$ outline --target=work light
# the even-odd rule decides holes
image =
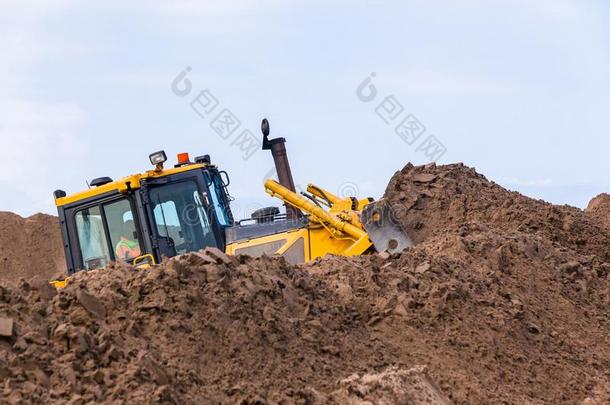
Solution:
[[[166,155],[164,151],[159,151],[153,153],[149,155],[150,163],[156,166],[164,163],[167,159]]]

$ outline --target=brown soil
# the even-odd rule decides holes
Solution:
[[[434,235],[443,234],[448,229],[455,228],[467,223],[484,224],[492,229],[513,232],[519,232],[542,238],[577,253],[592,255],[597,255],[600,260],[610,261],[610,232],[578,208],[552,205],[541,200],[534,200],[518,193],[509,191],[490,181],[473,169],[460,164],[443,166],[432,165],[415,167],[409,164],[392,178],[387,188],[385,197],[390,201],[400,221],[409,232],[416,243],[423,241]]]
[[[610,230],[579,209],[555,206],[506,191],[463,165],[414,167],[409,165],[393,177],[384,196],[393,204],[399,219],[419,245],[392,257],[384,253],[353,258],[330,257],[299,266],[288,265],[282,258],[227,257],[215,250],[175,258],[146,272],[116,265],[107,269],[78,274],[68,288],[55,292],[42,278],[0,289],[0,336],[0,374],[5,382],[0,393],[3,401],[105,401],[198,403],[207,402],[266,403],[533,403],[610,403],[610,320],[607,315],[610,308]]]
[[[586,210],[586,213],[606,226],[610,228],[610,194],[603,193],[591,200]]]
[[[189,254],[148,271],[138,271],[122,266],[78,274],[70,285],[58,293],[43,280],[22,283],[15,289],[2,289],[1,314],[15,324],[12,336],[0,340],[0,374],[5,379],[3,399],[13,402],[25,399],[36,402],[71,400],[78,402],[105,401],[198,403],[207,402],[252,402],[264,399],[323,403],[353,396],[351,385],[371,396],[388,397],[386,403],[393,403],[395,398],[435,399],[441,404],[444,397],[421,368],[411,370],[387,367],[399,363],[395,354],[373,336],[369,325],[371,314],[345,307],[331,284],[277,258],[230,258],[209,250],[204,254]],[[380,371],[380,375],[354,376],[345,381],[354,372]]]
[[[65,272],[66,267],[58,218],[53,216],[42,214],[37,214],[27,218],[23,218],[10,212],[0,212],[0,282],[15,285],[21,277],[27,279],[37,275],[50,279]]]

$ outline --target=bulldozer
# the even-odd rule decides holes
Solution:
[[[121,261],[137,267],[153,266],[168,258],[210,247],[217,248],[231,255],[281,255],[290,263],[302,263],[330,254],[352,256],[385,251],[393,253],[412,246],[411,239],[393,216],[392,210],[383,200],[375,201],[371,198],[341,197],[310,183],[304,192],[297,193],[288,159],[285,138],[269,139],[270,129],[268,120],[264,119],[261,125],[263,138],[262,149],[271,151],[278,180],[270,178],[264,182],[265,192],[283,202],[284,212],[278,207],[267,207],[255,210],[248,219],[235,220],[231,211],[230,176],[212,163],[209,155],[196,156],[192,162],[188,153],[179,153],[174,167],[166,167],[168,158],[163,150],[149,155],[152,169],[114,181],[108,177],[100,177],[91,181],[87,190],[68,195],[62,189],[53,193],[58,211],[68,275],[79,271],[105,268],[109,263]],[[65,286],[66,280],[54,282],[57,287]]]

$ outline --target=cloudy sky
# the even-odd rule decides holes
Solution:
[[[390,176],[410,160],[418,165],[439,157],[439,163],[463,161],[498,183],[531,196],[582,207],[597,193],[610,190],[610,110],[610,3],[604,1],[530,0],[310,1],[153,2],[135,1],[0,1],[0,209],[27,215],[39,212],[55,213],[51,192],[59,187],[71,193],[86,187],[86,181],[104,175],[115,178],[149,169],[148,153],[164,148],[172,159],[177,152],[209,153],[214,161],[230,173],[239,217],[251,205],[268,204],[261,183],[273,165],[267,151],[244,150],[245,130],[258,137],[261,117],[269,117],[273,135],[286,137],[296,183],[316,183],[338,193],[380,197]],[[213,120],[229,111],[241,126],[216,132]],[[417,124],[401,137],[395,130],[402,123]]]

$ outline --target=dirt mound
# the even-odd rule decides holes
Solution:
[[[610,194],[603,193],[591,200],[585,212],[592,217],[606,226],[610,228]]]
[[[15,214],[7,212],[0,212],[0,283],[16,284],[21,277],[27,279],[39,275],[49,279],[65,272],[65,261],[59,224],[57,217],[41,214],[37,214],[27,218],[23,218]]]
[[[13,331],[0,340],[0,374],[4,379],[3,398],[12,402],[24,399],[42,402],[62,400],[97,401],[124,400],[131,402],[165,401],[183,403],[242,401],[253,402],[264,397],[273,401],[308,399],[323,403],[348,383],[336,384],[356,372],[382,370],[397,359],[380,342],[373,339],[367,326],[368,315],[340,305],[336,294],[325,282],[289,265],[282,259],[229,258],[212,249],[203,254],[190,254],[144,272],[117,265],[104,270],[79,273],[67,288],[57,292],[41,280],[29,284],[23,281],[17,289],[1,289],[0,316],[14,323]],[[422,386],[431,381],[412,372],[398,373],[382,389],[389,395],[433,395]]]
[[[427,364],[432,377],[452,401],[475,403],[529,403],[536,401],[548,403],[577,402],[591,395],[595,387],[610,383],[610,351],[605,343],[609,338],[610,323],[607,314],[610,309],[609,265],[591,262],[587,256],[574,256],[537,237],[488,230],[472,224],[454,233],[431,239],[404,253],[387,259],[363,257],[347,260],[341,257],[311,264],[309,271],[334,286],[344,306],[367,316],[367,324],[373,339],[383,342],[396,361],[405,364]]]
[[[518,193],[509,191],[490,181],[473,169],[460,164],[443,166],[429,165],[416,167],[410,164],[394,175],[389,183],[384,197],[391,203],[398,219],[409,232],[416,243],[423,241],[434,235],[439,235],[448,230],[470,222],[488,225],[494,229],[519,232],[536,235],[576,252],[598,256],[602,260],[610,261],[610,231],[579,209],[567,206],[558,206],[539,200],[534,200]]]
[[[330,257],[294,267],[281,258],[228,257],[214,249],[174,258],[149,270],[137,270],[117,264],[103,270],[78,273],[69,287],[55,292],[42,279],[0,289],[0,374],[3,380],[0,401],[147,402],[199,403],[203,402],[336,404],[343,403],[608,403],[610,388],[610,289],[609,230],[585,212],[571,207],[558,207],[505,190],[463,165],[407,167],[393,177],[385,196],[398,211],[398,218],[419,244],[397,255],[379,254],[350,258]]]
[[[568,263],[558,272],[548,256],[556,253],[561,263],[570,257],[537,239],[513,238],[475,228],[421,244],[401,255],[351,258],[332,257],[295,268],[279,258],[228,258],[216,252],[186,255],[144,272],[121,266],[77,275],[71,285],[57,293],[42,281],[1,290],[0,316],[14,321],[14,332],[0,341],[4,348],[0,357],[0,373],[5,380],[4,400],[160,401],[183,403],[281,401],[309,403],[358,403],[374,398],[392,403],[398,398],[429,398],[428,403],[441,403],[444,394],[453,402],[576,402],[599,396],[609,382],[610,356],[607,349],[609,296],[606,266]],[[381,377],[392,364],[405,370],[417,364],[427,364],[430,378],[409,378],[401,372]],[[513,242],[499,251],[494,247],[508,240]],[[530,257],[532,244],[539,246],[538,253]],[[354,372],[370,376],[350,377]]]

